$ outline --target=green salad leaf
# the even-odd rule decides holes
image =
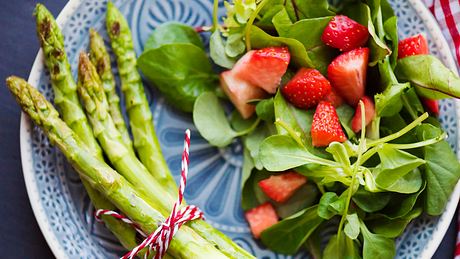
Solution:
[[[210,38],[209,53],[212,60],[218,65],[222,67],[231,69],[237,60],[236,56],[232,57],[228,55],[227,55],[226,51],[228,47],[227,46],[224,41],[219,30],[215,30],[212,34]],[[244,49],[240,52],[244,52]],[[243,46],[244,47],[244,43]]]
[[[361,259],[361,253],[356,242],[355,242],[346,235],[341,235],[339,238],[337,235],[333,235],[329,240],[329,241],[323,252],[323,258],[326,259],[338,258],[355,259]]]
[[[297,252],[316,228],[321,224],[324,220],[317,215],[317,206],[313,206],[295,214],[288,218],[284,219],[262,232],[261,237],[262,243],[270,249],[276,252],[286,254],[293,254]]]
[[[360,233],[360,224],[358,215],[355,213],[351,214],[348,214],[346,217],[347,222],[345,223],[344,232],[349,238],[354,240],[357,239]]]
[[[301,166],[309,163],[313,163],[331,166],[336,166],[336,163],[316,156],[310,153],[306,148],[302,146],[289,136],[283,135],[274,135],[267,138],[261,143],[259,151],[259,157],[264,167],[269,171],[282,171]]]
[[[175,22],[168,22],[158,25],[149,37],[146,42],[144,46],[144,51],[161,47],[161,46],[166,44],[183,43],[190,43],[204,50],[204,46],[198,33],[191,27],[187,25],[181,23]]]
[[[258,119],[243,119],[239,113],[235,112],[232,114],[231,122],[229,122],[226,115],[223,107],[220,103],[218,97],[212,92],[203,92],[197,99],[193,108],[193,120],[196,127],[202,136],[204,138],[211,144],[218,147],[223,147],[228,145],[232,142],[234,138],[252,133],[259,124],[260,120]]]
[[[365,222],[373,232],[387,238],[395,238],[401,235],[409,223],[414,219],[422,214],[423,210],[420,206],[412,210],[402,217],[394,219],[389,219],[385,217],[376,218]]]
[[[274,108],[275,122],[276,128],[279,134],[284,135],[292,135],[298,139],[297,141],[301,143],[304,146],[311,146],[310,130],[313,117],[313,113],[308,111],[298,109],[286,101],[280,91],[278,91],[274,98]]]
[[[397,16],[392,15],[390,18],[386,19],[383,25],[384,26],[385,38],[387,41],[387,46],[390,47],[390,48],[392,52],[390,56],[390,61],[391,67],[393,70],[396,66],[398,57],[398,37],[397,20]]]
[[[328,220],[332,218],[332,217],[336,215],[336,212],[329,209],[329,205],[338,200],[338,198],[339,198],[335,192],[327,192],[322,195],[322,196],[319,202],[318,209],[318,216],[324,219]]]
[[[290,55],[292,60],[296,66],[303,67],[314,67],[314,64],[308,55],[306,50],[303,44],[296,39],[281,37],[272,36],[256,26],[251,26],[250,34],[250,38],[252,47],[257,49],[266,47],[277,46],[285,46],[289,48]]]
[[[415,193],[411,194],[394,194],[393,197],[385,208],[385,209],[380,212],[384,215],[383,216],[389,219],[394,219],[401,218],[407,215],[411,211],[412,211],[421,194],[426,188],[426,181],[420,190]]]
[[[165,44],[157,48],[147,50],[141,54],[137,61],[138,66],[146,78],[153,82],[157,88],[161,91],[169,103],[182,110],[188,112],[192,111],[194,102],[199,95],[205,92],[214,91],[218,85],[218,77],[214,73],[207,56],[203,49],[191,43],[175,43],[173,44]]]
[[[307,183],[307,184],[299,188],[286,202],[282,203],[273,202],[276,211],[278,216],[283,219],[289,217],[298,212],[308,207],[313,206],[316,201],[317,203],[318,190],[315,184],[311,183]]]
[[[256,113],[258,117],[267,122],[273,122],[275,119],[274,100],[274,98],[269,98],[262,100],[256,104]]]
[[[261,189],[258,184],[261,180],[268,178],[271,174],[269,172],[256,170],[252,170],[252,172],[248,178],[242,184],[242,210],[248,210],[258,206],[258,205],[262,204],[267,201],[269,201],[269,199]]]
[[[398,79],[402,81],[411,82],[415,87],[420,96],[432,99],[440,99],[452,97],[460,98],[460,78],[449,69],[437,58],[431,55],[416,55],[399,59],[395,69],[395,73]]]
[[[429,215],[439,215],[443,212],[448,200],[460,177],[460,164],[455,154],[452,150],[447,141],[442,141],[435,144],[423,147],[424,159],[426,162],[424,170],[425,178],[427,182],[426,191],[426,196],[424,208]],[[438,136],[443,130],[429,124],[422,124],[417,129],[417,138],[420,140],[426,140]]]
[[[231,143],[234,138],[238,136],[237,132],[233,130],[225,114],[224,110],[215,94],[211,92],[205,92],[198,97],[194,105],[193,114],[193,120],[196,127],[202,136],[204,138],[212,145],[219,147],[223,147]]]
[[[382,117],[389,117],[399,113],[402,107],[402,102],[401,97],[406,89],[410,88],[410,84],[408,83],[401,84],[393,84],[389,86],[381,93],[379,93],[374,96],[375,102],[375,107],[377,116]]]
[[[345,129],[346,133],[349,138],[353,138],[355,135],[354,131],[351,128],[351,124],[355,111],[351,106],[344,104],[336,108],[336,111],[342,126]]]
[[[416,191],[421,187],[422,181],[420,173],[418,172],[411,174],[416,168],[425,163],[425,161],[407,152],[396,149],[388,145],[383,145],[378,152],[381,163],[377,166],[373,172],[377,186],[383,189],[395,192],[410,193]],[[403,184],[399,183],[400,179],[404,179]],[[407,175],[412,177],[404,178]],[[419,176],[413,176],[411,175],[418,175]]]
[[[244,143],[245,147],[249,152],[250,155],[254,161],[254,165],[258,170],[262,170],[263,166],[259,156],[260,145],[264,139],[268,137],[273,134],[274,130],[273,128],[274,127],[269,124],[265,124],[261,125],[253,131],[246,136],[244,138]]]
[[[363,243],[363,259],[372,259],[376,258],[387,259],[385,258],[392,259],[396,254],[396,249],[394,240],[383,235],[379,234],[375,234],[369,231],[364,222],[360,221],[360,227],[364,242]]]
[[[392,194],[389,192],[371,192],[367,191],[363,188],[359,188],[352,198],[353,202],[361,209],[366,212],[371,213],[378,211],[384,208],[389,203],[392,198]]]

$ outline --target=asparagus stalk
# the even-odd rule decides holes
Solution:
[[[114,122],[116,127],[120,133],[125,144],[127,148],[133,151],[132,142],[123,117],[119,104],[120,100],[116,92],[115,81],[111,68],[110,57],[105,47],[103,39],[100,34],[92,28],[90,30],[90,59],[93,64],[96,68],[100,78],[108,101],[110,114]]]
[[[85,54],[80,54],[78,91],[83,102],[86,113],[93,127],[94,133],[115,169],[120,173],[144,195],[151,206],[167,215],[170,211],[174,202],[174,198],[165,191],[166,187],[161,185],[154,177],[150,175],[146,169],[138,159],[123,146],[120,134],[117,131],[108,111],[108,107],[102,87],[97,75],[96,69]],[[248,252],[238,246],[227,237],[204,221],[200,220],[196,220],[187,224],[200,235],[219,248],[222,252],[231,257],[240,258],[253,258]]]
[[[45,64],[50,72],[53,89],[55,93],[55,103],[61,111],[63,119],[69,126],[80,138],[84,143],[88,151],[96,158],[104,162],[101,150],[94,137],[92,131],[78,100],[75,82],[71,74],[69,63],[66,56],[63,40],[63,36],[51,13],[42,4],[37,4],[35,11],[37,26],[37,34],[43,50],[45,58]],[[136,232],[128,225],[112,217],[102,216],[103,221],[125,248],[130,249],[134,248],[137,244],[136,239]],[[81,178],[83,184],[87,192],[92,203],[96,209],[104,209],[113,210],[116,208],[111,203],[92,187],[85,179]]]
[[[93,129],[94,136],[97,138],[109,160],[116,170],[128,180],[147,200],[151,201],[151,205],[166,215],[169,211],[167,210],[168,206],[167,202],[174,199],[168,193],[164,192],[163,188],[148,171],[142,163],[137,158],[134,153],[129,151],[124,144],[122,138],[115,125],[110,115],[108,105],[104,91],[96,70],[85,53],[81,53],[79,61],[78,78],[78,83],[77,90],[80,96],[82,103]]]
[[[161,213],[150,206],[139,194],[130,183],[109,166],[95,157],[92,153],[88,151],[86,146],[74,132],[68,127],[66,123],[59,118],[59,114],[49,102],[36,89],[31,86],[24,80],[17,77],[12,76],[6,79],[8,88],[15,97],[18,103],[34,122],[38,126],[42,128],[52,143],[59,148],[67,159],[81,176],[94,188],[102,194],[129,217],[137,223],[147,234],[156,230],[158,222],[163,222],[164,218]],[[173,257],[182,258],[228,258],[204,239],[203,239],[187,226],[183,226],[176,234],[171,243],[168,251]]]
[[[43,52],[45,60],[45,64],[50,73],[51,82],[55,95],[54,102],[62,114],[63,119],[74,131],[78,132],[79,136],[84,140],[89,149],[94,151],[94,153],[97,157],[102,159],[102,152],[94,137],[90,126],[80,105],[76,90],[76,84],[73,78],[70,67],[64,47],[64,40],[61,32],[51,13],[47,10],[45,6],[41,4],[37,4],[35,9],[36,25],[37,33]]]
[[[140,159],[145,166],[161,184],[167,186],[166,190],[174,196],[177,187],[162,154],[152,121],[152,116],[143,87],[142,81],[136,66],[136,57],[129,27],[123,16],[110,1],[107,6],[107,14],[106,21],[107,29],[111,42],[112,48],[116,56],[121,80],[122,90],[124,95],[126,106],[134,141],[134,145]]]

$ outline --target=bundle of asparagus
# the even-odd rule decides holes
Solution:
[[[136,67],[136,57],[129,27],[125,19],[116,7],[109,2],[107,8],[107,28],[113,50],[116,56],[122,84],[121,88],[124,95],[134,142],[131,140],[121,112],[110,65],[110,59],[101,36],[94,30],[90,30],[90,59],[86,53],[80,53],[78,72],[78,85],[73,78],[63,45],[63,36],[51,13],[42,5],[38,4],[35,10],[38,37],[45,56],[45,64],[50,72],[53,89],[55,93],[55,103],[61,114],[33,87],[24,80],[14,76],[7,78],[7,85],[23,110],[45,133],[53,144],[58,147],[79,174],[91,200],[96,209],[120,210],[139,225],[145,233],[152,233],[168,215],[177,195],[177,187],[162,154],[152,123],[152,115],[148,105],[141,79]],[[175,258],[254,258],[250,254],[203,220],[196,220],[188,223],[178,231],[169,247],[167,256]],[[134,230],[128,225],[108,216],[102,216],[102,220],[120,241],[125,248],[132,249],[139,241]],[[105,162],[102,152],[106,155],[109,165]]]

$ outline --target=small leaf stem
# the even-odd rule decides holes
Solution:
[[[400,137],[407,133],[411,130],[417,126],[423,121],[429,117],[428,112],[423,114],[408,125],[399,131],[380,139],[372,141],[367,142],[367,148],[368,148],[384,143],[391,141]]]
[[[262,9],[269,1],[270,0],[262,0],[257,6],[257,7],[253,13],[251,15],[246,25],[245,30],[245,35],[246,51],[250,51],[251,49],[251,42],[250,38],[251,28],[254,22],[258,15],[258,14]]]

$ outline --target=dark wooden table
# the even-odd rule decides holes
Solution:
[[[19,129],[20,111],[18,106],[8,92],[5,86],[1,82],[0,91],[0,172],[1,176],[0,185],[0,209],[2,218],[0,226],[0,244],[1,258],[52,258],[53,255],[39,229],[30,206],[23,178],[20,158],[19,137]],[[36,1],[28,0],[0,0],[0,80],[4,80],[7,76],[12,74],[27,78],[39,47],[35,33],[35,24],[32,14]],[[455,245],[456,229],[456,220],[453,221],[437,252],[433,258],[440,259],[447,259],[452,258]],[[54,0],[41,0],[56,16],[67,2]]]

